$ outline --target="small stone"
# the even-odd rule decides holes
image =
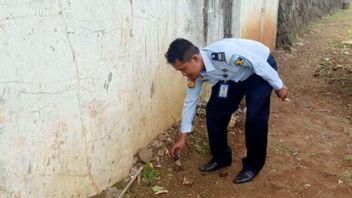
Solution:
[[[154,159],[157,163],[158,162],[160,161],[160,157],[159,156],[155,156]]]
[[[338,184],[342,184],[344,182],[342,180],[338,180]]]
[[[188,186],[192,186],[193,182],[192,180],[187,178],[188,177],[183,177],[183,185]]]
[[[113,186],[112,187],[108,187],[104,192],[106,198],[113,198],[118,197],[121,192],[122,191],[117,188]]]
[[[158,150],[158,154],[157,152],[158,156],[160,156],[161,157],[165,155],[164,151],[162,150]]]
[[[165,148],[165,153],[166,155],[169,154],[169,150]]]
[[[305,187],[311,187],[311,185],[309,184],[304,184]]]
[[[134,164],[136,164],[139,160],[138,156],[135,155],[134,158]]]
[[[164,134],[160,134],[158,137],[159,140],[165,142],[167,140],[167,136]]]
[[[162,168],[161,164],[157,164],[153,167],[159,168]]]
[[[176,159],[178,160],[175,160],[175,165],[179,167],[183,166],[182,165],[180,159]]]
[[[138,150],[138,156],[140,161],[145,163],[152,160],[153,158],[153,154],[150,148],[149,150],[147,147],[144,147]]]
[[[228,172],[226,171],[220,171],[219,175],[220,177],[224,177],[228,176]]]
[[[159,141],[157,140],[153,140],[155,141],[152,141],[151,146],[156,149],[160,148],[162,145],[163,144]]]
[[[125,178],[121,181],[125,184],[127,184],[130,180],[132,177],[133,176],[130,176]]]
[[[137,175],[135,174],[139,171],[138,170],[136,166],[133,166],[130,170],[130,175],[132,176]]]
[[[167,142],[172,142],[172,140],[169,136],[167,139]]]

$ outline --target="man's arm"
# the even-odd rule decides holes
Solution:
[[[259,56],[250,52],[246,50],[243,50],[245,57],[250,60],[252,69],[254,70],[254,73],[260,76],[270,84],[273,88],[280,99],[285,100],[288,94],[288,89],[283,83],[279,76],[278,72],[274,69],[271,66],[268,62]]]
[[[174,157],[178,155],[183,149],[185,145],[186,141],[186,134],[191,132],[192,130],[192,123],[196,110],[197,105],[199,100],[200,91],[201,91],[202,82],[199,77],[198,79],[197,77],[195,87],[191,88],[187,87],[187,94],[184,103],[182,115],[181,128],[178,140],[176,142],[173,146],[170,151],[171,156]]]
[[[198,79],[197,77],[195,84],[196,85],[192,88],[187,87],[186,91],[187,93],[186,97],[185,97],[183,109],[182,113],[181,130],[182,133],[190,133],[192,130],[192,123],[195,113],[198,102],[201,89],[202,82],[199,77]],[[189,79],[188,81],[187,79],[187,85],[188,83]]]

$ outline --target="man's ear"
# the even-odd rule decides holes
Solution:
[[[200,59],[200,54],[196,54],[192,55],[192,60],[196,62],[198,62],[202,59]]]

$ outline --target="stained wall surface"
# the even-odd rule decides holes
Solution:
[[[84,197],[95,194],[125,177],[133,162],[133,155],[159,133],[179,119],[185,93],[185,79],[166,64],[163,54],[171,41],[177,37],[183,37],[193,41],[197,46],[203,46],[207,43],[224,37],[224,32],[235,37],[251,37],[270,43],[274,36],[271,28],[260,29],[262,23],[257,22],[255,28],[251,29],[246,22],[250,18],[243,13],[249,11],[257,13],[260,18],[264,16],[258,7],[254,7],[255,1],[186,0],[172,1],[152,0],[148,1],[136,0],[103,0],[99,1],[71,0],[54,1],[46,0],[0,0],[0,171],[0,197]],[[230,3],[231,7],[225,6],[224,2]]]
[[[272,49],[274,49],[276,36],[277,14],[279,0],[265,0],[259,1],[253,0],[249,0],[245,2],[247,3],[242,3],[241,6],[240,25],[241,29],[240,33],[240,37],[252,39],[257,40],[262,42],[268,46]]]

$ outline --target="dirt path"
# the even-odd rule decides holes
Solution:
[[[210,160],[205,131],[204,109],[199,108],[195,130],[189,137],[187,148],[182,156],[182,168],[175,166],[172,159],[166,156],[160,156],[160,161],[153,164],[160,164],[160,178],[149,182],[141,181],[134,184],[125,197],[169,197],[173,198],[188,197],[194,198],[215,197],[220,198],[293,197],[352,197],[352,50],[352,46],[342,45],[343,41],[352,40],[352,10],[337,13],[318,22],[305,30],[290,51],[278,51],[274,53],[279,64],[279,70],[282,78],[290,89],[290,101],[282,102],[273,94],[272,101],[267,162],[264,168],[255,180],[249,183],[238,185],[232,183],[233,178],[241,168],[241,158],[245,155],[243,129],[243,113],[239,114],[235,127],[229,131],[229,139],[233,152],[233,165],[228,168],[208,174],[201,173],[197,169],[199,165]],[[169,190],[166,194],[155,195],[151,188],[157,185]],[[175,138],[177,132],[177,128],[167,130],[170,137]],[[169,140],[164,147],[168,148],[173,143]],[[184,185],[184,179],[188,180],[192,184]],[[121,188],[121,184],[117,185]]]

